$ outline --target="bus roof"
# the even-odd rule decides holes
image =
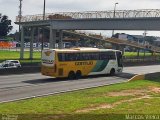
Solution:
[[[109,49],[104,49],[94,48],[80,47],[81,48],[77,48],[63,49],[49,49],[52,50],[59,52],[75,52],[82,51],[82,52],[86,51],[90,52],[95,51],[93,52],[104,51],[119,51],[121,50]]]

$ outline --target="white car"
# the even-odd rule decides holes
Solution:
[[[21,67],[21,65],[19,61],[20,60],[7,60],[1,63],[0,64],[0,68],[17,68]]]
[[[4,64],[0,64],[0,69],[9,68],[19,68],[13,63],[6,63]]]
[[[21,67],[20,61],[18,60],[5,60],[9,63],[14,63],[17,67]]]
[[[3,66],[0,62],[0,70],[1,68],[2,70]]]

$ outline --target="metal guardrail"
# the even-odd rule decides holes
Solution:
[[[117,44],[127,45],[130,46],[143,49],[146,47],[143,45],[137,43],[139,42],[125,40],[114,38],[108,38],[104,40],[108,41],[113,42]]]
[[[82,19],[99,18],[113,18],[114,15],[114,18],[136,18],[153,17],[160,17],[160,9],[143,9],[141,10],[116,10],[115,12],[115,16],[114,14],[114,10],[102,11],[92,11],[76,12],[63,12],[51,13],[47,13],[45,16],[45,20],[49,20],[49,16],[56,15],[69,16],[74,19]],[[42,14],[39,14],[35,15],[30,15],[22,16],[21,21],[22,22],[32,21],[36,21],[43,20],[43,16]],[[16,22],[19,22],[20,18],[20,16],[17,16],[16,18]]]
[[[25,66],[27,67],[15,68],[1,69],[0,70],[0,76],[3,75],[17,74],[22,74],[26,73],[24,74],[31,73],[40,73],[40,66]]]
[[[137,66],[141,65],[139,66],[144,65],[159,65],[160,63],[160,56],[156,55],[158,56],[138,56],[128,57],[126,56],[123,60],[123,65],[126,66]]]

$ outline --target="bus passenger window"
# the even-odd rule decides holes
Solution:
[[[63,58],[62,53],[58,53],[58,57],[59,61],[63,61]]]

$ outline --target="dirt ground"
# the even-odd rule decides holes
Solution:
[[[118,105],[119,105],[126,102],[132,102],[138,100],[145,99],[149,99],[154,97],[149,94],[152,93],[160,94],[160,87],[157,87],[151,86],[145,89],[138,89],[124,90],[117,92],[110,92],[105,95],[113,97],[124,96],[132,96],[134,97],[126,100],[121,100],[112,104],[101,104],[97,106],[94,106],[94,105],[88,108],[86,108],[79,110],[75,111],[78,113],[83,112],[81,113],[85,112],[83,113],[89,112],[94,110],[105,109],[112,109]]]

